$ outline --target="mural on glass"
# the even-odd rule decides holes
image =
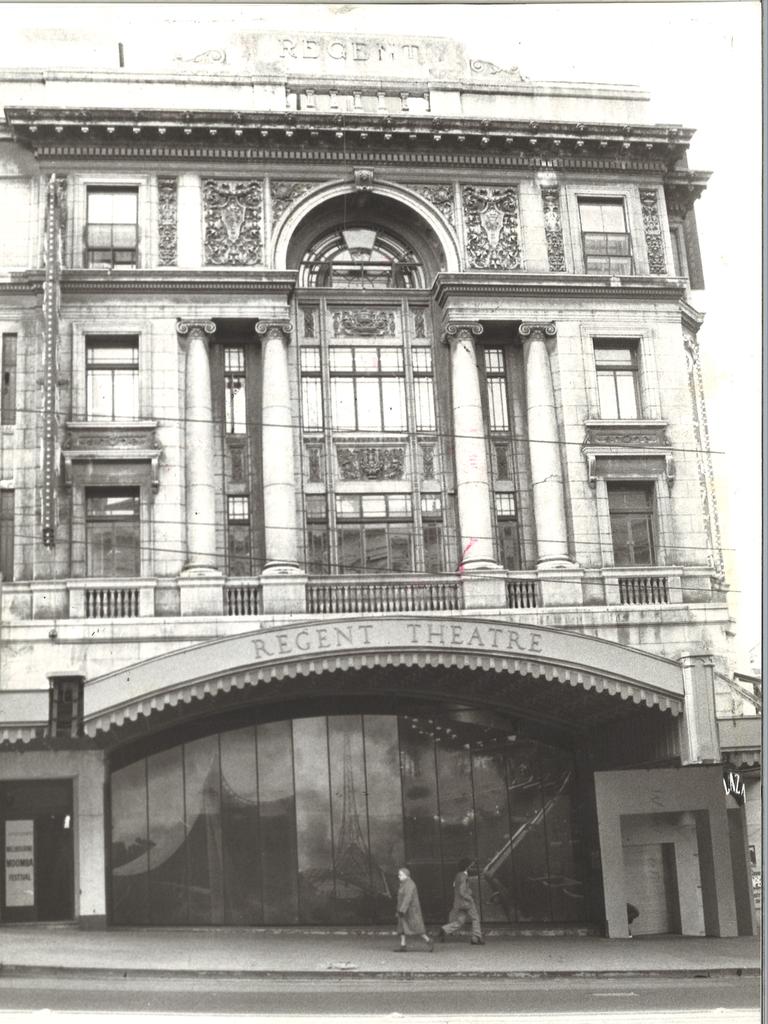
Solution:
[[[478,861],[477,897],[485,922],[570,922],[588,919],[583,882],[585,868],[572,754],[565,750],[516,735],[503,723],[469,711],[446,717],[339,715],[260,724],[211,735],[162,751],[115,770],[111,776],[111,918],[114,924],[273,924],[392,923],[397,867],[407,863],[418,885],[425,914],[430,923],[445,920],[457,860],[467,856]]]

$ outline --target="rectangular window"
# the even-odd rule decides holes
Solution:
[[[484,348],[484,362],[488,408],[489,426],[492,431],[508,431],[510,427],[506,371],[504,356],[504,350],[499,348]]]
[[[228,574],[232,576],[251,576],[253,571],[252,560],[249,500],[247,496],[227,496],[227,530]]]
[[[2,333],[2,348],[0,352],[0,371],[2,378],[0,393],[0,424],[5,425],[11,425],[16,423],[16,384],[17,362],[17,335],[13,333]]]
[[[495,506],[500,565],[509,570],[516,570],[520,568],[520,553],[518,527],[515,497],[512,493],[495,493],[494,500]]]
[[[313,346],[300,348],[301,375],[302,423],[305,430],[314,431],[323,429],[323,414],[321,368],[320,348]]]
[[[138,338],[86,339],[86,400],[87,416],[89,420],[135,419],[139,416]]]
[[[137,577],[140,571],[139,494],[138,488],[86,488],[86,552],[87,574],[93,577]]]
[[[402,348],[346,347],[338,346],[330,350],[330,382],[334,427],[339,430],[376,432],[390,430],[406,430],[405,380]]]
[[[653,511],[653,486],[649,484],[608,483],[607,487],[612,538],[613,542],[614,562],[615,566],[650,565],[655,563]]]
[[[227,433],[246,433],[245,355],[245,351],[243,347],[224,347],[225,411],[225,428]]]
[[[14,580],[14,490],[4,489],[0,491],[0,579],[7,581]]]
[[[689,277],[687,263],[684,230],[684,226],[680,223],[670,224],[670,230],[672,246],[673,262],[673,268],[675,276],[685,278]]]
[[[137,222],[138,202],[138,187],[113,188],[100,186],[87,188],[86,266],[92,268],[133,268],[137,266],[138,228]]]
[[[638,367],[636,343],[617,340],[594,341],[594,350],[601,417],[607,419],[636,419],[638,415]]]
[[[416,429],[421,432],[434,431],[436,427],[432,354],[431,350],[424,348],[413,348],[412,353],[412,362],[414,381],[414,390]]]
[[[444,571],[442,509],[442,499],[440,495],[434,494],[422,495],[421,502],[422,533],[424,552],[424,570],[429,573],[439,573]]]
[[[307,571],[311,574],[326,574],[330,572],[330,552],[326,495],[322,494],[306,495],[307,545]]]
[[[580,199],[579,204],[585,269],[585,273],[600,273],[622,276],[632,275],[633,271],[630,237],[627,230],[624,203],[622,199]]]
[[[339,571],[343,573],[392,571],[397,572],[411,571],[413,567],[412,526],[412,505],[410,495],[339,495],[336,499],[337,533],[340,566]]]

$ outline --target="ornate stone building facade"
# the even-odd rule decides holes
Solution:
[[[646,123],[646,94],[630,88],[533,83],[467,55],[447,40],[261,35],[156,67],[74,70],[6,73],[0,204],[7,225],[0,280],[2,334],[0,808],[6,852],[0,920],[69,920],[87,924],[389,924],[397,864],[409,863],[429,919],[442,920],[455,860],[474,857],[484,921],[497,927],[582,927],[626,937],[626,900],[643,908],[636,930],[728,935],[753,931],[744,812],[725,792],[716,704],[729,672],[724,588],[696,339],[702,319],[688,300],[702,283],[693,206],[708,176],[686,168],[687,128]]]

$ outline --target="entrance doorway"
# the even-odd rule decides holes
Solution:
[[[74,858],[72,800],[72,785],[70,780],[43,780],[32,782],[0,782],[0,829],[4,850],[4,867],[0,881],[0,920],[8,922],[39,921],[66,921],[74,919]]]

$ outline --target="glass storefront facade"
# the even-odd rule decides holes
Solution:
[[[478,900],[485,922],[579,922],[587,920],[584,839],[573,753],[537,739],[518,737],[510,726],[480,722],[478,716],[428,717],[374,714],[347,714],[261,723],[197,738],[125,764],[111,773],[111,922],[124,925],[251,924],[392,924],[397,866],[408,864],[417,883],[426,919],[432,923],[445,921],[456,862],[467,855],[478,860]]]

